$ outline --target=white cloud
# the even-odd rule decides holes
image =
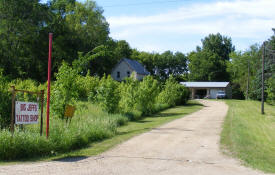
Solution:
[[[207,35],[210,33],[215,33],[220,32],[221,34],[229,36],[233,38],[245,38],[255,41],[255,39],[264,40],[272,34],[271,28],[275,28],[275,0],[237,0],[233,1],[204,3],[194,3],[186,7],[181,7],[172,11],[156,15],[146,16],[126,16],[110,17],[106,19],[110,24],[111,32],[111,36],[117,39],[124,39],[132,41],[131,45],[144,49],[144,46],[148,45],[148,51],[151,45],[155,45],[151,48],[157,48],[157,43],[153,43],[155,35],[160,35],[164,36],[171,35],[182,37],[193,35]],[[144,45],[140,46],[135,45],[135,40],[139,41],[145,36],[153,36],[150,38],[152,43],[148,43],[149,39],[148,37],[146,39]],[[140,44],[142,42],[136,42]]]

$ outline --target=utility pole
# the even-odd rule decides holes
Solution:
[[[261,104],[261,114],[264,114],[264,68],[265,54],[265,42],[263,43],[263,47],[262,62],[262,89]]]
[[[247,83],[246,96],[246,100],[248,100],[249,93],[249,89],[250,77],[250,60],[248,60],[248,72]]]

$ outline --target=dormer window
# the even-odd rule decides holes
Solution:
[[[130,77],[130,71],[127,71],[127,76]]]
[[[118,70],[117,74],[117,78],[120,78],[120,72]]]

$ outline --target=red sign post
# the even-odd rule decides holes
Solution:
[[[46,127],[46,136],[48,139],[49,133],[49,116],[50,108],[49,110],[50,100],[50,89],[51,73],[51,64],[52,48],[52,38],[53,34],[51,33],[49,33],[49,48],[48,63],[48,83],[47,98],[47,112]]]

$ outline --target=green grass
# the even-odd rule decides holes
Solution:
[[[270,172],[275,173],[275,106],[272,106],[265,104],[265,115],[261,115],[261,106],[260,102],[254,101],[227,100],[226,100],[226,102],[229,106],[229,110],[226,118],[224,123],[223,130],[221,136],[221,141],[222,147],[229,151],[233,156],[238,158],[242,160],[245,164],[254,168],[259,169],[265,172]]]
[[[116,130],[119,126],[127,123],[128,119],[124,116],[118,114],[114,115],[104,112],[96,106],[92,104],[81,102],[77,103],[77,111],[71,122],[66,123],[66,121],[55,117],[51,117],[50,122],[50,134],[49,139],[46,139],[45,134],[40,137],[39,130],[39,125],[29,125],[25,126],[23,132],[17,127],[13,135],[7,130],[0,130],[0,160],[10,161],[24,159],[29,159],[37,157],[52,156],[78,149],[87,146],[92,142],[99,141],[111,137],[116,134]]]
[[[157,114],[150,116],[145,117],[144,119],[137,121],[131,121],[126,125],[117,128],[115,135],[110,138],[106,139],[102,141],[94,142],[90,144],[85,148],[80,149],[66,153],[55,155],[57,156],[52,156],[29,159],[24,161],[39,161],[52,160],[61,159],[69,157],[85,157],[90,156],[97,155],[129,139],[134,136],[141,134],[163,124],[182,117],[186,115],[194,112],[202,108],[202,105],[194,101],[190,101],[184,106],[179,106],[165,110]],[[7,164],[7,162],[0,162],[0,164]],[[11,164],[16,163],[16,161],[12,161]]]

